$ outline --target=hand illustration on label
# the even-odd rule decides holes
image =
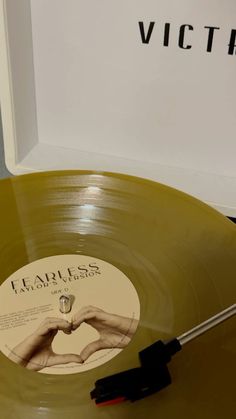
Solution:
[[[36,330],[13,349],[11,351],[8,358],[30,370],[39,371],[47,367],[72,363],[82,364],[94,353],[102,349],[125,348],[130,341],[137,328],[138,323],[137,319],[120,316],[115,314],[108,313],[99,308],[91,306],[85,306],[72,317],[71,323],[61,318],[51,317],[45,319]],[[73,332],[78,333],[77,330],[83,322],[94,328],[99,334],[99,338],[96,340],[87,344],[82,351],[80,355],[72,353],[66,354],[57,354],[53,351],[52,346],[54,339],[59,331],[69,334]]]
[[[78,354],[56,354],[52,349],[52,343],[59,330],[69,335],[71,332],[72,324],[63,319],[51,317],[53,318],[46,318],[34,333],[29,336],[12,350],[9,357],[12,361],[25,367],[30,370],[39,371],[46,367],[50,367],[61,364],[67,364],[72,362],[79,363],[83,362]]]
[[[82,323],[86,323],[95,329],[96,329],[99,334],[99,339],[88,344],[82,351],[80,355],[82,362],[86,361],[92,354],[101,349],[120,348],[125,348],[129,343],[138,326],[138,321],[133,318],[129,318],[105,312],[99,308],[91,306],[86,306],[75,314],[72,319],[72,329],[76,330]]]

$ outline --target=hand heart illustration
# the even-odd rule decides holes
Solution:
[[[120,316],[115,314],[108,313],[99,308],[91,306],[85,306],[72,317],[71,323],[61,318],[53,317],[49,317],[44,320],[36,330],[36,331],[26,338],[11,351],[9,358],[16,363],[21,365],[30,370],[39,371],[47,367],[55,366],[60,364],[77,363],[83,363],[94,353],[102,349],[119,348],[126,348],[137,328],[138,323],[137,319]],[[52,344],[58,332],[63,332],[67,334],[75,333],[82,323],[85,323],[97,330],[99,338],[85,346],[80,354],[73,353],[63,354],[56,354],[52,348]]]

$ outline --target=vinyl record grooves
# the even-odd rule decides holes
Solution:
[[[109,264],[126,276],[136,291],[140,304],[140,317],[137,329],[128,345],[114,357],[83,372],[67,374],[46,374],[32,371],[8,359],[3,348],[0,354],[0,393],[1,419],[45,418],[50,419],[142,418],[147,414],[152,418],[170,419],[177,416],[206,419],[234,419],[236,415],[235,388],[236,362],[236,328],[235,317],[187,345],[169,364],[173,383],[161,392],[134,403],[127,402],[109,407],[97,407],[90,398],[90,393],[97,379],[138,365],[138,352],[158,339],[167,339],[177,336],[234,303],[236,298],[236,232],[235,225],[217,212],[194,198],[160,184],[138,178],[117,174],[75,171],[65,171],[25,175],[0,181],[1,206],[0,211],[0,257],[1,275],[0,298],[0,315],[8,310],[14,311],[14,307],[6,307],[6,301],[2,292],[6,280],[29,264],[59,255],[89,256],[94,260]],[[10,290],[19,302],[25,298],[20,295],[19,277],[14,277]],[[31,288],[31,296],[40,300],[42,293]],[[122,298],[116,297],[117,307],[124,308]],[[20,336],[22,328],[15,323],[14,329]],[[25,280],[26,285],[30,283],[29,275]]]

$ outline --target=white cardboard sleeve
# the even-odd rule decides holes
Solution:
[[[188,0],[98,0],[0,0],[0,91],[6,162],[8,169],[14,174],[34,171],[72,168],[119,172],[150,178],[182,190],[210,204],[228,216],[236,216],[236,143],[235,139],[236,125],[236,54],[236,4],[233,0]]]

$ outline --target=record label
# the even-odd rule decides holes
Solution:
[[[138,295],[131,281],[118,269],[109,263],[93,257],[81,255],[57,255],[35,261],[21,268],[2,283],[0,287],[0,302],[1,306],[0,325],[0,350],[13,361],[31,370],[49,374],[68,374],[82,372],[99,366],[110,360],[121,352],[130,342],[137,328],[140,315],[140,304]]]

